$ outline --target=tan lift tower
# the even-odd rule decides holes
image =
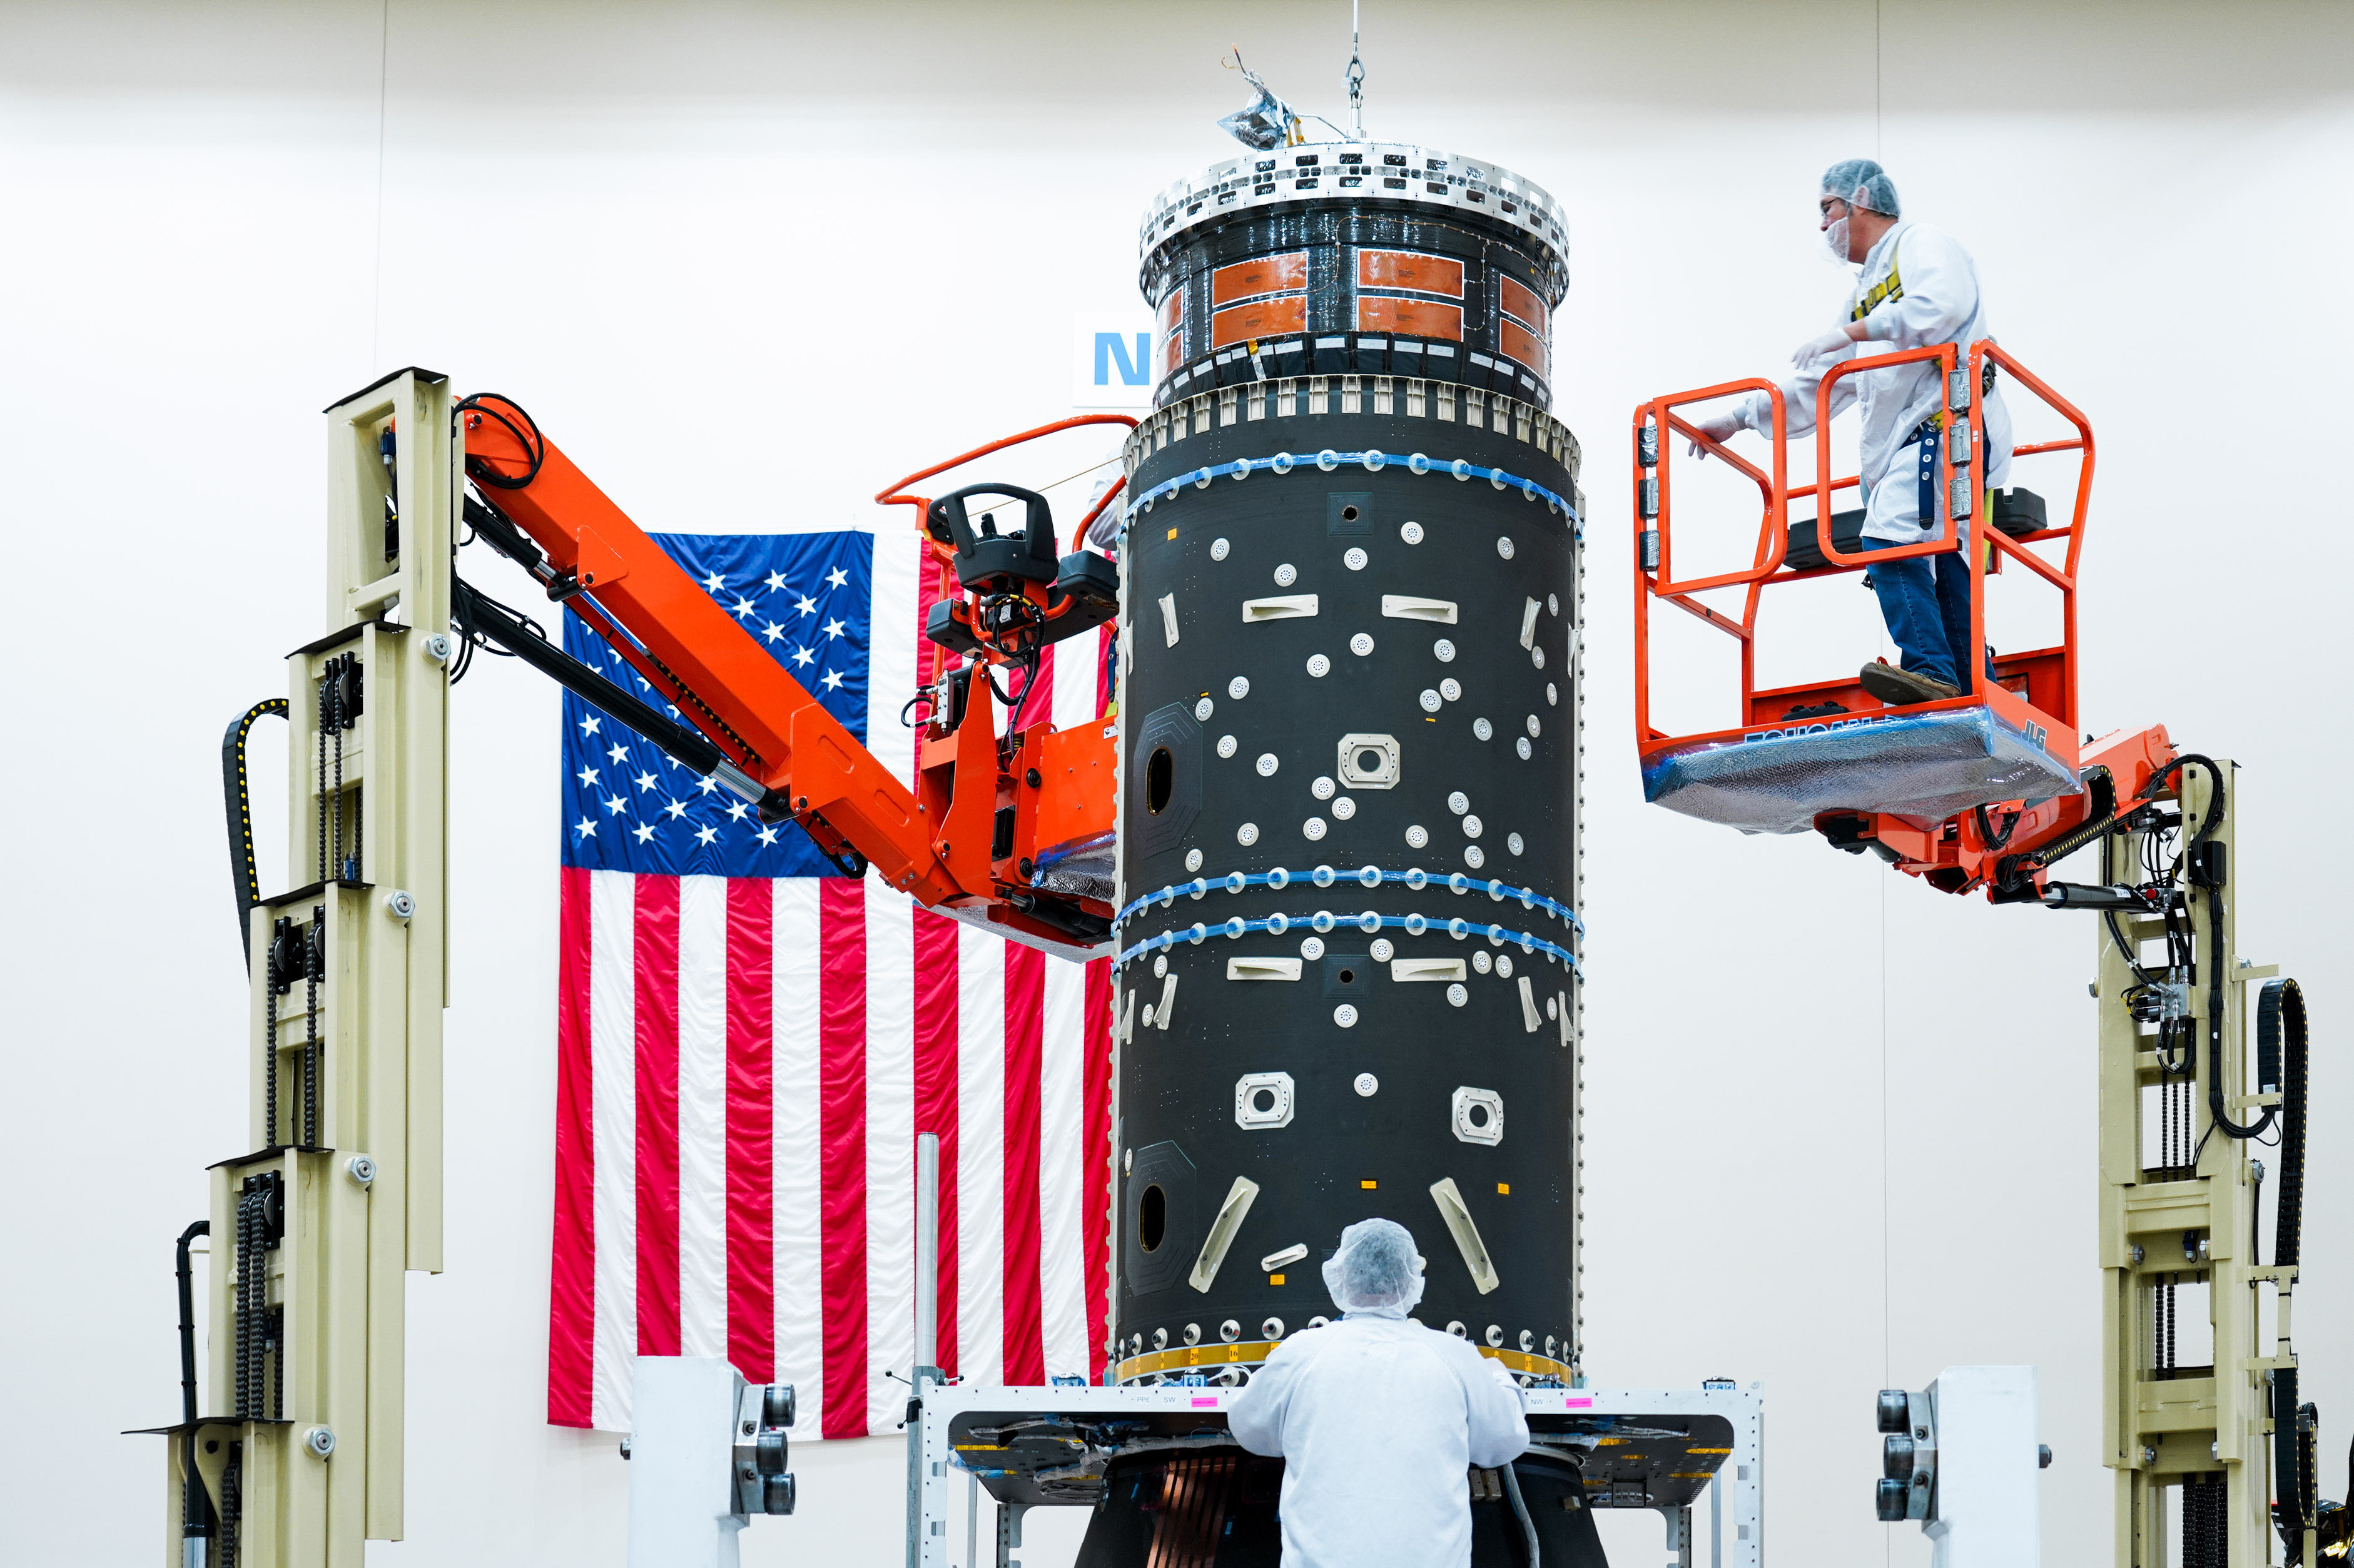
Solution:
[[[206,1414],[169,1429],[167,1563],[220,1568],[362,1568],[365,1539],[399,1539],[403,1522],[404,1273],[441,1269],[441,1024],[447,999],[446,727],[453,516],[461,501],[447,379],[410,368],[328,408],[329,513],[324,635],[289,655],[289,870],[303,885],[260,897],[246,832],[250,1024],[249,1151],[221,1161],[210,1172],[210,1278],[200,1316],[209,1333]],[[279,705],[269,702],[241,721],[235,752],[241,769],[242,729]]]
[[[2308,1428],[2300,1462],[2290,1329],[2303,1140],[2303,1004],[2293,985],[2236,956],[2235,814],[2243,796],[2235,764],[2187,762],[2177,783],[2179,820],[2170,825],[2190,846],[2189,886],[2176,913],[2105,915],[2098,943],[2101,1253],[2105,1277],[2104,1460],[2116,1473],[2115,1560],[2120,1568],[2161,1568],[2170,1559],[2166,1490],[2179,1488],[2180,1560],[2187,1567],[2272,1562],[2271,1493],[2312,1474]],[[2265,1148],[2224,1128],[2274,1123],[2283,1130],[2274,1175],[2284,1212],[2276,1234],[2288,1252],[2261,1265],[2257,1207]],[[2154,823],[2101,840],[2103,885],[2138,883]],[[2293,1562],[2313,1568],[2318,1546],[2313,1499],[2283,1499]],[[2264,1285],[2274,1286],[2271,1345],[2265,1345]],[[2252,1001],[2258,1012],[2254,1060],[2247,1021]],[[2282,1031],[2296,1034],[2283,1071]]]

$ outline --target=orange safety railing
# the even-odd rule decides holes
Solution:
[[[1947,344],[1847,360],[1829,367],[1816,388],[1816,482],[1793,488],[1786,478],[1787,413],[1780,388],[1765,379],[1736,380],[1658,397],[1638,405],[1634,412],[1636,724],[1638,756],[1707,742],[1732,742],[1785,727],[1788,708],[1837,702],[1854,714],[1882,710],[1853,676],[1762,690],[1755,685],[1755,651],[1762,592],[1770,586],[1863,570],[1872,565],[1959,549],[1959,529],[1947,527],[1940,538],[1855,555],[1841,551],[1832,535],[1830,499],[1840,491],[1861,486],[1860,475],[1831,479],[1829,412],[1832,390],[1843,377],[1910,363],[1935,362],[1946,387],[1944,431],[1965,407],[1971,438],[1965,506],[1956,507],[1952,441],[1937,440],[1936,494],[1946,498],[1946,523],[1973,518],[1988,547],[1970,551],[1972,623],[1966,668],[1974,673],[1974,693],[1906,710],[1928,712],[1987,705],[2010,724],[2042,739],[2051,754],[2073,768],[2079,737],[2076,588],[2094,458],[2092,428],[2079,410],[1989,339],[1970,345],[1965,371],[1957,345]],[[2015,445],[2012,458],[2072,450],[2082,451],[2072,515],[2066,525],[2010,535],[1988,521],[1984,466],[1974,459],[1984,448],[1984,371],[1991,363],[2075,427],[2074,439]],[[1671,605],[1736,639],[1741,648],[1741,724],[1737,728],[1672,736],[1651,726],[1649,614],[1653,599]],[[1671,446],[1674,435],[1693,440],[1759,487],[1762,507],[1756,547],[1749,567],[1680,579],[1673,573]],[[2062,641],[2055,647],[1996,656],[1996,681],[1986,683],[1985,579],[2006,558],[2016,560],[2061,593]],[[1751,390],[1767,394],[1772,408],[1771,454],[1764,470],[1702,433],[1674,410]],[[1821,567],[1787,567],[1791,502],[1811,499]],[[1734,587],[1746,588],[1739,619],[1696,599],[1697,593]],[[2056,567],[2025,546],[2065,538],[2065,565]]]

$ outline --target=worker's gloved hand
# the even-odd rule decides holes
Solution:
[[[1487,1370],[1502,1389],[1518,1404],[1524,1405],[1523,1392],[1511,1372],[1498,1361],[1490,1358],[1485,1363]]]
[[[1802,367],[1844,350],[1852,341],[1844,328],[1829,330],[1805,342],[1793,351],[1790,360],[1794,366]]]
[[[1723,415],[1698,423],[1693,427],[1710,440],[1721,443],[1741,429],[1745,428],[1741,421],[1730,415]],[[1704,460],[1708,450],[1695,440],[1687,443],[1690,455]]]

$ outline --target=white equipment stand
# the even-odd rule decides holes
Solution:
[[[2040,1563],[2040,1472],[2049,1456],[2038,1442],[2035,1377],[2033,1366],[1950,1366],[1922,1393],[1882,1393],[1882,1425],[1887,1458],[1883,1494],[1901,1489],[1913,1493],[1905,1516],[1918,1520],[1933,1545],[1933,1568],[2037,1568]],[[1893,1401],[1910,1411],[1903,1431],[1893,1430]],[[1883,1518],[1893,1517],[1893,1502],[1883,1506]]]
[[[631,1462],[628,1561],[631,1568],[738,1568],[739,1533],[754,1512],[790,1513],[793,1500],[792,1478],[784,1472],[784,1427],[791,1422],[791,1390],[784,1385],[750,1385],[722,1358],[640,1356],[634,1365],[633,1428],[624,1453]]]

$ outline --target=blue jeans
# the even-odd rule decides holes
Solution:
[[[1902,668],[1969,694],[1973,684],[1964,673],[1970,639],[1971,611],[1970,530],[1966,521],[1959,528],[1960,549],[1872,567],[1870,574],[1889,633],[1899,649]],[[1945,512],[1935,476],[1937,425],[1926,423],[1912,434],[1908,450],[1917,486],[1917,517],[1925,522]],[[1866,538],[1861,543],[1866,550],[1899,548],[1898,542]],[[1982,441],[1977,453],[1982,474],[1989,454]],[[1990,683],[1995,674],[1990,649],[1986,661],[1986,674]],[[1884,483],[1902,483],[1894,469]]]
[[[1961,550],[1872,565],[1869,573],[1888,631],[1900,651],[1900,665],[1906,671],[1969,693],[1972,683],[1959,676],[1967,662],[1971,623],[1970,531],[1965,526]],[[1898,542],[1866,538],[1861,542],[1865,551],[1898,548]],[[1986,664],[1989,680],[1994,675],[1990,652]]]

